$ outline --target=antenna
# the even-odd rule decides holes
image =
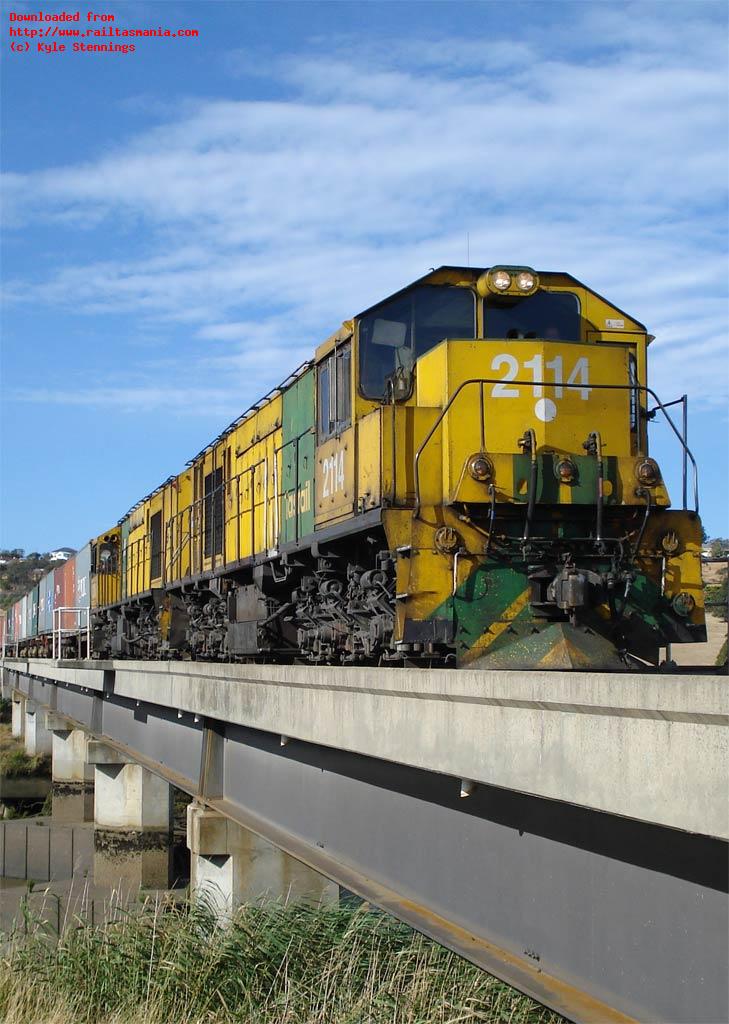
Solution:
[[[466,236],[466,243],[467,255],[466,266],[470,268],[470,235],[467,231]]]

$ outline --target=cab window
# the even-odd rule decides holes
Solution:
[[[117,571],[117,563],[118,537],[112,536],[107,538],[101,543],[97,543],[93,550],[94,556],[94,560],[92,570],[99,574],[108,575],[114,575]]]
[[[319,365],[318,374],[318,425],[319,439],[322,440],[339,433],[351,425],[351,345],[347,344],[338,348]]]
[[[387,397],[388,380],[392,380],[395,374],[410,374],[417,359],[446,338],[474,339],[475,335],[475,295],[470,289],[451,286],[424,285],[413,289],[381,305],[363,317],[359,322],[360,356],[360,388],[365,397],[379,400]]]
[[[484,338],[525,339],[541,339],[575,341],[581,341],[580,307],[577,296],[571,293],[538,291],[532,295],[520,298],[495,297],[486,299],[484,306]]]

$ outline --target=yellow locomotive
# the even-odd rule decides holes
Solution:
[[[420,663],[509,668],[613,670],[658,661],[660,647],[705,639],[700,553],[701,529],[697,511],[671,509],[659,466],[648,455],[647,422],[653,404],[672,421],[647,384],[647,329],[569,275],[504,266],[483,269],[441,267],[345,323],[296,371],[92,544],[93,647],[96,656],[293,660],[327,663]]]

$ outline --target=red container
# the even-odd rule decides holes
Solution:
[[[72,556],[54,571],[54,608],[72,608],[76,606],[75,556]],[[77,625],[78,614],[71,612],[62,612],[60,616],[60,625],[62,629],[75,629]],[[54,615],[54,628],[59,626],[59,615]]]

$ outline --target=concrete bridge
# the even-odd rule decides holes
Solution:
[[[333,899],[341,886],[371,901],[575,1021],[725,1022],[729,1017],[728,981],[729,693],[726,677],[291,667],[170,662],[81,662],[5,659],[2,691],[13,700],[13,728],[31,750],[52,750],[54,783],[85,801],[94,787],[94,827],[149,838],[170,830],[170,784],[191,794],[187,833],[193,890],[209,887],[224,908],[265,893]]]

